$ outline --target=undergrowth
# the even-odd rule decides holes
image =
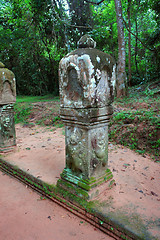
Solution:
[[[25,102],[25,103],[30,102],[28,103],[37,102],[44,102],[55,101],[59,101],[59,97],[57,96],[52,97],[54,96],[50,94],[49,95],[41,96],[18,96],[16,100],[16,103],[20,103]]]
[[[32,108],[31,104],[25,103],[17,103],[14,105],[15,117],[15,121],[16,125],[18,123],[24,123],[28,122],[28,118],[31,113]]]
[[[152,83],[155,84],[152,91],[152,85],[145,85],[134,87],[129,89],[129,96],[122,99],[115,99],[114,105],[115,109],[114,113],[109,126],[109,137],[110,141],[129,147],[142,154],[150,153],[156,161],[160,161],[159,156],[160,158],[160,90],[160,83]]]
[[[18,96],[16,102],[14,106],[15,114],[15,123],[30,124],[28,123],[33,122],[40,125],[59,125],[60,123],[59,110],[59,97],[54,97],[50,95],[46,95],[48,96]]]

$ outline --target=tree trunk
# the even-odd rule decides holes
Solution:
[[[117,20],[118,38],[118,57],[117,74],[117,82],[116,86],[117,96],[118,97],[126,96],[127,95],[126,84],[126,80],[125,63],[125,47],[124,30],[122,14],[122,7],[121,0],[114,0],[115,2],[116,16]]]
[[[130,87],[131,85],[131,22],[130,15],[131,1],[133,0],[128,0],[128,7],[127,11],[128,17],[128,25],[129,29],[128,36],[128,72],[129,74],[128,73],[129,80],[128,78],[129,84]]]
[[[135,60],[136,72],[139,76],[138,64],[137,60],[138,46],[138,38],[137,40],[138,36],[138,28],[137,17],[137,13],[136,16],[135,20],[136,26],[136,37],[135,41],[136,39],[135,48]]]

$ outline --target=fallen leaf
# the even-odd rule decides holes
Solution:
[[[159,196],[157,194],[152,191],[151,190],[151,194],[154,196]]]
[[[141,193],[143,193],[143,191],[141,190],[138,191]]]
[[[46,200],[46,197],[41,196],[40,199],[41,200]]]
[[[113,172],[117,172],[117,170],[113,168],[112,172],[113,170]]]
[[[148,166],[147,166],[143,169],[146,170],[150,167]]]
[[[127,168],[127,167],[131,165],[129,164],[123,164],[123,167]]]
[[[31,150],[31,148],[27,147],[26,150]]]

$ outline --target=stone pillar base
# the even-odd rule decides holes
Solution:
[[[57,187],[64,191],[72,194],[85,200],[92,200],[95,198],[104,191],[112,187],[113,186],[115,181],[114,181],[112,173],[108,168],[105,173],[105,174],[98,178],[97,179],[93,177],[90,178],[85,180],[73,175],[70,169],[64,169],[64,170],[61,175],[61,179],[57,181]]]
[[[0,106],[0,152],[4,152],[13,150],[13,149],[16,144],[15,124],[14,119],[14,111],[13,104],[8,104],[6,105]]]

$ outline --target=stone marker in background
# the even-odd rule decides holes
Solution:
[[[60,61],[59,70],[59,82],[61,107],[60,114],[65,126],[66,152],[66,167],[61,175],[61,179],[57,182],[60,188],[82,197],[86,199],[90,199],[98,195],[100,192],[113,184],[112,175],[111,171],[107,169],[108,155],[108,126],[109,120],[112,116],[113,89],[112,80],[115,69],[115,63],[112,57],[105,53],[95,49],[96,42],[92,38],[85,34],[78,42],[78,49],[70,53]]]
[[[15,127],[14,120],[14,113],[13,104],[15,103],[16,99],[16,88],[15,77],[12,71],[8,70],[1,61],[0,63],[0,152],[8,151],[12,149],[14,145],[16,145]]]

